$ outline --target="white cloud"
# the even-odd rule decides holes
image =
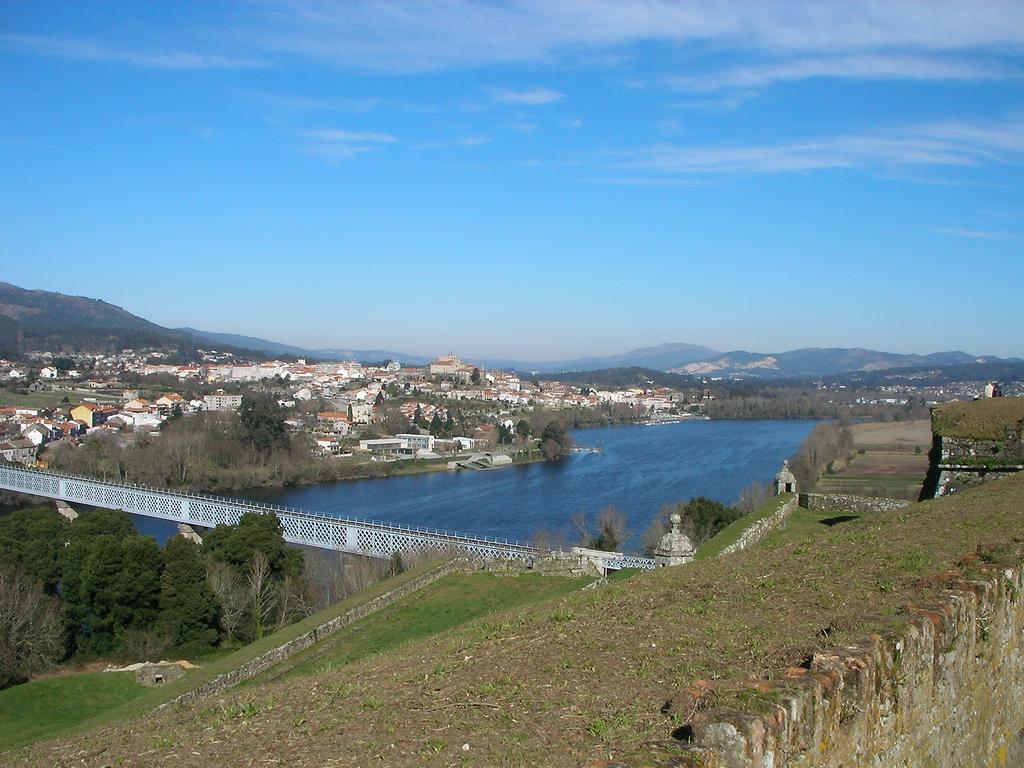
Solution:
[[[1017,236],[1009,233],[996,232],[984,230],[971,229],[951,227],[933,227],[932,231],[939,234],[971,239],[992,240],[1012,240],[1017,239]]]
[[[329,142],[354,142],[386,144],[399,142],[397,138],[389,134],[373,132],[356,132],[334,129],[305,130],[302,134],[309,138]]]
[[[857,54],[832,57],[799,58],[720,70],[704,74],[668,78],[668,83],[673,87],[694,92],[705,93],[729,89],[758,89],[780,82],[817,78],[836,78],[870,80],[916,80],[939,81],[992,79],[1019,76],[996,67],[962,61],[951,61],[935,57]]]
[[[847,54],[901,51],[907,54],[994,51],[1018,57],[1024,41],[1024,4],[1016,0],[930,0],[867,0],[855,4],[841,0],[766,2],[762,0],[649,0],[631,3],[620,0],[525,0],[486,4],[469,0],[398,0],[386,3],[337,3],[332,0],[270,0],[230,10],[222,23],[190,31],[190,38],[203,53],[168,50],[166,29],[135,30],[129,43],[8,34],[0,36],[0,44],[9,49],[74,59],[117,60],[142,66],[173,68],[248,66],[260,61],[299,58],[360,70],[403,72],[467,68],[510,63],[553,63],[569,60],[588,66],[618,67],[629,57],[624,48],[647,41],[802,58],[774,73],[722,73],[726,78],[785,79],[801,76],[797,70],[835,71],[834,67],[816,66],[813,54],[830,58]],[[919,69],[918,77],[934,77],[937,64],[906,59],[900,71]],[[868,69],[885,69],[880,61],[863,64]],[[240,58],[222,56],[225,50],[240,52]],[[956,64],[943,77],[956,76]]]
[[[352,66],[391,70],[445,69],[496,63],[550,61],[569,54],[592,61],[594,51],[612,49],[644,41],[711,44],[731,48],[781,52],[820,51],[831,53],[898,47],[941,51],[1024,44],[1024,4],[1011,0],[988,0],[979,4],[954,0],[871,0],[855,4],[838,0],[776,3],[759,0],[650,0],[628,3],[617,0],[593,0],[584,4],[570,0],[525,0],[494,5],[460,0],[410,1],[381,4],[337,4],[323,0],[291,0],[278,4],[273,28],[265,34],[262,45],[286,52]]]
[[[416,145],[417,149],[469,148],[482,146],[491,143],[493,138],[485,136],[467,136],[459,138],[447,140],[426,141]]]
[[[494,99],[499,102],[505,104],[524,106],[536,106],[552,104],[563,99],[565,94],[546,88],[539,87],[524,91],[500,90],[495,92]]]
[[[315,129],[303,131],[299,134],[303,139],[300,149],[303,153],[318,157],[332,163],[350,159],[362,154],[379,150],[382,146],[397,143],[399,139],[389,134],[370,132],[359,132],[336,129]]]
[[[119,62],[144,67],[173,70],[230,69],[252,68],[264,65],[259,59],[250,57],[231,57],[218,54],[179,50],[156,49],[148,50],[121,47],[96,41],[67,37],[49,37],[13,34],[0,34],[0,49],[16,52],[73,60]]]
[[[951,166],[973,166],[985,162],[1018,163],[1024,155],[1024,119],[997,123],[975,123],[952,121],[925,124],[869,133],[829,136],[800,141],[741,145],[676,145],[668,143],[608,154],[625,158],[612,166],[634,173],[638,170],[661,174],[692,177],[725,174],[765,174],[833,169],[928,165]]]

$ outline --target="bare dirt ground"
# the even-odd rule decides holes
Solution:
[[[932,441],[930,420],[916,420],[914,421],[862,424],[858,424],[851,427],[855,445],[861,447],[885,445],[886,446],[906,446],[912,449],[916,445],[920,445],[926,452]]]

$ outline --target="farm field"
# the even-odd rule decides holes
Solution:
[[[931,442],[931,426],[928,420],[876,424],[862,424],[851,427],[856,450],[846,459],[834,462],[831,473],[826,472],[819,481],[815,490],[822,493],[847,494],[917,500],[928,466],[928,452]]]

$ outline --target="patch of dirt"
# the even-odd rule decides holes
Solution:
[[[854,443],[857,447],[876,445],[896,446],[905,445],[912,448],[916,445],[925,446],[925,451],[931,444],[932,440],[931,423],[927,419],[911,421],[880,423],[858,424],[851,427]]]

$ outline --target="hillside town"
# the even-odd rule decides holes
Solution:
[[[513,446],[523,416],[533,412],[574,412],[621,422],[704,418],[715,380],[697,380],[688,391],[655,385],[596,389],[560,381],[529,379],[511,371],[482,369],[450,353],[422,366],[407,366],[393,360],[375,364],[352,361],[320,362],[304,360],[251,362],[217,350],[201,351],[198,362],[170,363],[171,352],[156,350],[125,350],[115,355],[98,354],[61,358],[48,353],[32,354],[27,362],[0,361],[0,457],[27,465],[45,464],[44,453],[51,444],[65,440],[75,445],[91,434],[115,434],[122,440],[140,432],[156,438],[167,419],[203,412],[237,412],[246,393],[271,391],[286,414],[287,429],[306,438],[313,454],[325,457],[354,457],[369,461],[408,459],[440,459]],[[846,384],[817,385],[829,404],[899,409],[915,402],[930,405],[950,399],[997,396],[1003,393],[995,382],[960,382],[930,385],[893,371],[893,381],[860,394]],[[3,397],[12,390],[23,391],[26,404],[9,404]]]
[[[257,363],[230,360],[216,352],[205,352],[203,363],[175,364],[160,361],[161,353],[138,353],[128,350],[117,356],[101,355],[62,361],[60,366],[40,355],[38,368],[0,360],[0,375],[7,383],[22,384],[26,392],[43,396],[64,393],[59,403],[49,407],[0,404],[0,457],[34,466],[50,444],[64,440],[76,443],[88,435],[114,433],[124,438],[137,431],[156,436],[167,419],[203,412],[237,412],[247,392],[273,391],[286,415],[289,430],[308,436],[314,451],[323,456],[361,456],[368,460],[407,458],[435,459],[512,444],[520,415],[533,411],[612,408],[629,419],[701,416],[705,394],[698,398],[664,387],[590,390],[556,381],[525,381],[513,372],[484,370],[448,354],[423,367],[407,367],[391,360],[376,366],[352,361],[339,362],[275,361]],[[460,425],[470,425],[465,434],[455,434],[454,415],[460,414]]]

